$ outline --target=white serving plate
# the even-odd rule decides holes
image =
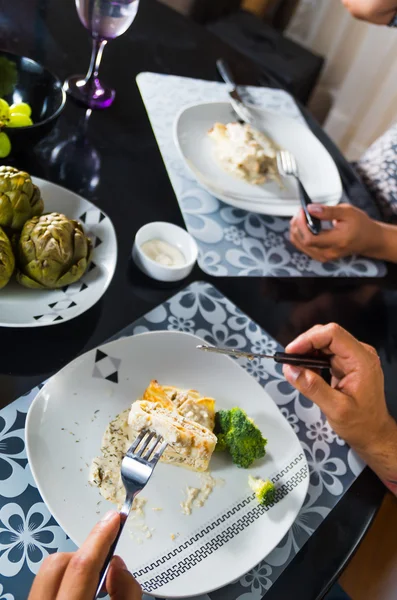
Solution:
[[[210,464],[213,477],[225,479],[224,486],[216,486],[204,507],[195,509],[190,516],[182,514],[180,505],[186,486],[199,486],[199,474],[171,465],[159,464],[142,495],[149,500],[145,508],[146,524],[155,530],[152,537],[140,545],[124,530],[117,551],[148,593],[158,597],[176,598],[204,594],[234,581],[252,568],[274,549],[292,525],[304,501],[309,479],[305,456],[297,436],[264,389],[231,358],[200,352],[195,347],[202,339],[189,334],[165,331],[140,334],[111,342],[76,359],[48,381],[33,401],[26,421],[26,441],[29,463],[40,492],[53,516],[75,543],[80,545],[100,516],[112,507],[88,481],[90,461],[99,453],[103,433],[110,420],[140,397],[153,377],[161,383],[196,389],[216,399],[218,408],[243,407],[255,421],[268,439],[267,456],[250,469],[238,469],[224,454],[215,454]],[[277,478],[280,493],[287,485],[288,493],[266,512],[259,506],[248,486],[248,474]],[[171,541],[171,533],[179,534],[175,541]],[[154,507],[162,508],[162,512],[153,512]]]
[[[233,206],[256,213],[282,216],[293,216],[301,206],[296,182],[290,178],[282,178],[283,188],[273,181],[258,186],[245,182],[224,171],[215,157],[215,144],[206,133],[216,122],[225,123],[237,120],[228,102],[212,102],[187,106],[177,115],[174,126],[174,140],[186,165],[201,185],[216,197]],[[342,185],[336,165],[329,153],[308,127],[293,119],[251,106],[258,128],[268,134],[279,147],[291,151],[296,158],[301,179],[312,201],[334,206],[340,201],[342,194]]]
[[[109,217],[100,209],[84,198],[62,187],[40,178],[32,177],[32,181],[40,188],[44,202],[44,213],[60,212],[71,218],[81,221],[86,232],[91,238],[94,245],[91,264],[82,278],[76,283],[58,290],[34,290],[25,288],[13,280],[0,291],[0,327],[36,327],[46,325],[53,325],[73,319],[92,307],[103,295],[111,282],[117,262],[117,241],[114,227]]]

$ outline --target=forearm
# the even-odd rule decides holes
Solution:
[[[377,221],[373,222],[375,226],[371,241],[364,253],[366,256],[377,259],[397,263],[397,226],[383,223]]]
[[[371,443],[368,447],[361,449],[357,449],[358,453],[367,464],[378,476],[393,494],[397,496],[397,425],[394,419],[390,417],[390,421],[382,436],[383,438]]]
[[[355,18],[361,19],[370,22],[381,25],[387,25],[394,15],[397,10],[397,0],[341,0],[345,6]]]

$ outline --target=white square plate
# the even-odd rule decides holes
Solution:
[[[177,116],[174,126],[174,140],[185,163],[200,184],[211,193],[232,206],[256,213],[283,216],[293,216],[300,207],[298,189],[295,181],[290,178],[282,178],[282,188],[277,182],[273,181],[258,185],[251,184],[237,178],[223,170],[215,156],[215,144],[207,134],[210,128],[217,122],[226,124],[237,119],[228,102],[212,102],[185,107]],[[340,201],[342,194],[342,185],[336,165],[328,152],[308,127],[290,118],[251,106],[250,107],[260,130],[267,134],[282,149],[289,150],[295,156],[302,181],[312,201],[334,206]]]
[[[231,358],[200,352],[195,346],[203,341],[190,334],[166,331],[141,334],[111,342],[78,358],[52,377],[39,393],[30,408],[26,425],[26,441],[29,463],[40,492],[54,517],[76,544],[81,544],[101,514],[113,507],[100,496],[98,489],[88,484],[89,464],[100,452],[102,435],[110,420],[141,396],[151,379],[157,379],[160,383],[195,389],[216,399],[218,409],[240,406],[253,418],[268,439],[267,456],[248,469],[237,468],[223,453],[212,456],[210,469],[214,477],[225,480],[224,486],[216,486],[203,508],[194,508],[190,516],[182,514],[180,504],[187,486],[198,487],[199,474],[171,465],[159,464],[141,495],[149,500],[145,508],[146,524],[154,529],[153,536],[140,545],[124,530],[117,550],[147,592],[157,597],[183,597],[208,593],[241,577],[272,551],[291,527],[304,501],[309,481],[306,459],[298,438],[271,398],[256,381]],[[260,507],[248,486],[248,474],[272,478],[277,484],[278,501],[269,508]],[[170,534],[179,534],[173,542]],[[161,512],[152,511],[156,507],[162,508]]]

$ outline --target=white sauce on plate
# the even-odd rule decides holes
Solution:
[[[160,239],[153,239],[142,244],[140,248],[145,255],[152,260],[162,265],[173,267],[173,266],[180,267],[186,265],[186,260],[182,252],[176,247]]]

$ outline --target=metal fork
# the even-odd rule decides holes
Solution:
[[[145,486],[148,482],[152,474],[154,469],[166,448],[167,444],[161,437],[152,432],[143,431],[134,442],[128,450],[123,459],[121,465],[121,476],[126,492],[126,498],[120,512],[120,526],[117,536],[110,549],[100,573],[99,584],[94,598],[97,599],[105,583],[108,570],[118,542],[132,506],[135,497]]]
[[[321,221],[317,218],[312,216],[308,211],[307,206],[312,203],[312,202],[303,185],[299,177],[299,172],[295,157],[292,153],[286,150],[282,150],[277,152],[277,166],[280,174],[286,176],[291,176],[295,178],[298,184],[300,200],[306,219],[307,226],[313,235],[318,235],[321,231]]]

